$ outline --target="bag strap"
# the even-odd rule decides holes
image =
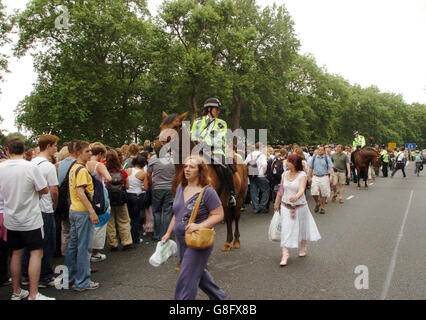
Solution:
[[[37,164],[38,166],[43,163],[48,161],[49,160],[44,160],[42,161]]]
[[[197,216],[200,204],[205,190],[207,186],[203,187],[198,197],[195,205],[192,211],[191,216],[189,220],[188,225],[195,222],[195,220]]]

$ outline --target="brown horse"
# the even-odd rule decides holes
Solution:
[[[234,163],[236,163],[236,171],[233,176],[234,182],[237,205],[233,208],[228,207],[229,196],[229,192],[223,185],[220,178],[212,165],[208,165],[209,174],[211,181],[211,186],[215,189],[219,196],[223,206],[225,219],[227,226],[227,239],[221,251],[229,251],[233,248],[240,248],[240,237],[239,228],[240,210],[243,204],[245,194],[247,189],[248,173],[247,166],[243,164],[243,159],[234,152]],[[174,139],[178,139],[179,153],[179,162],[175,166],[175,173],[172,185],[172,192],[174,196],[177,188],[177,178],[183,169],[183,163],[185,159],[182,159],[182,141],[190,141],[189,155],[195,146],[195,142],[191,141],[188,129],[182,126],[182,122],[187,117],[187,113],[179,115],[176,114],[168,115],[163,111],[163,121],[160,126],[160,134],[158,138],[155,142],[155,147],[156,152],[168,142],[172,143]],[[235,220],[235,228],[234,239],[232,232],[232,225]],[[233,245],[230,244],[234,240]],[[176,159],[176,154],[173,158]]]
[[[364,147],[358,150],[357,150],[352,153],[352,161],[354,164],[357,171],[358,179],[358,189],[360,189],[360,181],[362,177],[365,184],[365,188],[368,189],[367,181],[368,179],[368,170],[371,163],[375,168],[377,170],[380,168],[382,160],[380,155],[377,151],[370,147]]]

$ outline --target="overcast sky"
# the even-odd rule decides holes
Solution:
[[[328,72],[340,75],[353,84],[360,84],[363,88],[375,84],[382,92],[401,93],[407,103],[419,102],[426,105],[426,0],[278,0],[256,0],[262,7],[275,3],[285,5],[295,23],[295,31],[301,43],[301,54],[310,53],[315,57],[319,66],[325,66]],[[5,119],[1,126],[9,132],[17,131],[14,122],[15,117],[13,111],[22,99],[32,91],[32,85],[36,79],[33,69],[31,55],[19,60],[10,58],[9,68],[11,72],[4,76],[5,81],[0,84],[1,91],[0,100],[0,115]],[[23,9],[28,0],[2,0],[10,13],[13,9]],[[148,0],[148,6],[152,14],[163,0]]]

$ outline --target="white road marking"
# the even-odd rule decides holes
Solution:
[[[381,295],[380,300],[385,300],[387,296],[390,285],[395,268],[396,264],[398,249],[401,240],[403,235],[403,232],[407,218],[411,203],[414,191],[412,190],[411,189],[410,199],[409,197],[408,205],[406,210],[398,237],[389,268],[384,286],[383,291]]]
[[[375,183],[370,183],[367,185],[373,185]]]
[[[354,198],[354,195],[352,195],[348,197],[347,196],[346,200],[350,200],[350,199]]]

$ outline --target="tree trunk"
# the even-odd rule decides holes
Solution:
[[[241,112],[243,104],[243,100],[240,96],[236,96],[234,93],[233,97],[236,104],[236,107],[234,119],[234,125],[233,130],[235,130],[239,128],[240,126],[240,122]]]
[[[191,115],[191,122],[192,124],[197,117],[198,105],[198,87],[194,90],[191,101],[191,107],[190,105],[191,111],[190,109]]]

